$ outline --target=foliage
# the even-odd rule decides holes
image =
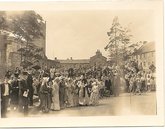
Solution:
[[[25,11],[24,13],[20,14],[14,15],[10,17],[11,21],[11,27],[10,25],[13,34],[18,38],[19,38],[24,41],[30,43],[28,42],[32,42],[35,38],[43,37],[44,36],[42,31],[42,27],[43,21],[42,17],[37,14],[33,11]]]
[[[0,31],[2,31],[6,29],[7,29],[7,22],[6,15],[5,11],[0,11]]]
[[[118,65],[118,60],[120,60],[120,62],[127,59],[128,57],[129,56],[137,50],[141,45],[139,42],[135,43],[132,43],[131,40],[132,35],[130,34],[130,30],[128,28],[124,27],[123,28],[119,22],[118,17],[115,17],[113,20],[113,22],[109,32],[107,32],[107,34],[109,37],[109,42],[104,49],[109,51],[109,58],[113,59]]]
[[[10,15],[10,12],[1,11],[0,14],[0,30],[5,32],[6,34],[6,31],[8,35],[11,34],[13,35],[14,42],[19,43],[21,47],[22,48],[17,51],[20,52],[22,56],[21,56],[25,63],[26,62],[31,62],[32,64],[41,60],[44,58],[44,53],[43,48],[40,48],[35,45],[33,41],[37,39],[38,38],[45,38],[44,35],[44,30],[45,24],[41,16],[35,12],[33,11],[16,11]],[[24,64],[23,62],[22,64]]]

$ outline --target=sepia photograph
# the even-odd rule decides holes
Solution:
[[[1,120],[15,120],[18,118],[35,120],[51,118],[55,118],[56,122],[64,117],[73,119],[82,118],[82,123],[84,123],[86,118],[100,118],[106,123],[99,125],[106,126],[114,125],[106,122],[107,117],[120,117],[119,119],[125,119],[125,117],[135,118],[144,117],[142,120],[147,125],[157,125],[156,120],[160,115],[160,125],[164,124],[162,115],[164,111],[164,102],[158,98],[164,95],[162,82],[163,58],[162,59],[163,45],[163,15],[162,11],[163,7],[161,0],[142,0],[139,2],[136,0],[132,1],[126,0],[122,2],[119,0],[114,1],[111,0],[103,2],[53,2],[27,3],[27,7],[21,2],[10,5],[10,3],[1,3],[5,5],[0,12],[0,66]],[[127,125],[125,126],[134,125],[135,121],[131,123],[118,122],[118,126]],[[50,126],[59,127],[63,124],[52,123]],[[148,120],[155,118],[155,124]],[[82,126],[78,123],[71,126]],[[39,125],[34,125],[42,127],[42,121]],[[31,125],[25,124],[26,128]],[[116,123],[117,119],[111,122]],[[14,123],[10,123],[12,127]],[[143,126],[139,122],[139,126]],[[91,124],[83,125],[86,126]]]

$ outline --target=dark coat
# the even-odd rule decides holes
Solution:
[[[32,88],[33,80],[33,78],[31,74],[28,74],[27,80],[27,84],[30,90]]]
[[[19,96],[22,97],[23,97],[23,94],[24,92],[29,90],[29,88],[27,84],[27,81],[23,79],[19,81]]]
[[[112,89],[110,88],[112,85],[112,84],[110,79],[106,80],[105,81],[105,86],[107,90],[108,90]]]
[[[40,97],[42,102],[40,106],[41,106],[43,112],[48,112],[50,110],[52,101],[52,89],[45,84],[42,86],[41,85],[40,94],[41,92]]]
[[[59,84],[59,97],[60,103],[60,107],[63,108],[65,107],[65,102],[67,98],[66,99],[66,95],[65,92],[66,94],[65,90],[66,86],[65,87],[65,82],[63,81],[62,80]]]
[[[15,81],[11,84],[11,95],[10,93],[11,100],[11,104],[18,104],[19,94],[19,81],[17,80]]]
[[[83,97],[85,97],[86,96],[85,91],[86,89],[87,91],[87,95],[89,96],[90,95],[88,82],[87,83],[87,79],[83,79],[82,82],[83,84],[84,82],[85,86],[83,89]]]

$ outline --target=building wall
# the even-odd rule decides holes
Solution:
[[[7,45],[6,53],[6,57],[7,69],[12,69],[13,67],[16,68],[13,66],[18,66],[16,67],[20,66],[21,59],[21,55],[18,53],[18,49],[22,48],[21,47],[21,44],[17,42],[17,43],[13,41],[10,41]]]
[[[16,67],[20,67],[21,59],[21,55],[19,53],[15,52],[11,52],[8,60],[9,60],[10,64],[9,62],[8,67],[10,69],[15,69]]]
[[[53,66],[56,68],[60,67],[60,62],[56,60],[53,60],[47,59],[47,65],[46,63],[47,67],[47,68],[51,68]]]
[[[94,66],[93,65],[99,66],[103,66],[107,64],[107,58],[101,55],[103,54],[98,50],[96,53],[96,55],[90,58],[90,65]]]
[[[0,34],[0,78],[3,78],[6,71],[6,36]]]
[[[60,63],[60,67],[65,67],[66,69],[71,68],[77,68],[89,66],[89,63]]]
[[[145,53],[138,55],[138,65],[142,65],[143,69],[147,69],[145,70],[149,69],[149,68],[151,64],[155,65],[155,52],[147,52],[149,53]]]
[[[132,56],[131,60],[132,59],[137,61],[139,66],[141,65],[143,68],[143,69],[148,70],[151,64],[156,65],[156,62],[155,51],[150,51],[152,52],[148,52],[139,54]]]
[[[99,66],[103,66],[106,65],[107,61],[104,57],[94,57],[96,58],[92,58],[90,61],[90,65],[94,66],[93,65]]]

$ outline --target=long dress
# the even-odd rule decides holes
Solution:
[[[63,80],[61,83],[60,81],[59,88],[59,96],[60,104],[60,108],[63,109],[65,108],[65,103],[66,99],[65,92],[65,82]]]
[[[86,84],[84,84],[81,80],[78,85],[80,89],[79,92],[79,104],[82,105],[89,105],[89,101],[90,99],[88,93],[88,88]]]
[[[18,106],[19,98],[19,82],[20,81],[16,80],[12,83],[11,88],[11,92],[10,96],[11,100],[11,104],[13,107],[17,107]]]
[[[73,92],[72,94],[73,90],[73,85],[70,81],[68,84],[67,82],[66,96],[67,94],[67,105],[68,107],[72,107],[73,105]]]
[[[76,83],[75,85],[74,83],[73,96],[73,106],[78,106],[79,104],[79,98],[78,91],[79,93],[79,88]]]
[[[95,106],[99,104],[99,89],[98,85],[93,85],[90,98],[90,105],[94,105]]]
[[[79,103],[80,105],[84,105],[84,96],[83,98],[84,94],[84,85],[80,80],[78,83],[78,87],[80,88],[79,91]]]
[[[85,106],[89,105],[90,99],[88,91],[88,85],[85,85],[85,89],[84,87],[85,92],[84,103],[84,105],[87,105]]]
[[[114,81],[113,83],[114,89],[114,96],[119,96],[120,86],[120,79],[118,75],[116,75],[115,77],[114,75],[114,79],[113,77]]]
[[[41,91],[40,89],[41,95],[42,96],[41,99],[42,99],[41,102],[42,102],[41,105],[42,112],[46,113],[49,112],[49,111],[51,107],[51,90],[53,90],[49,87],[48,87],[46,83],[45,84],[41,86]]]
[[[56,111],[60,110],[60,106],[59,95],[59,84],[56,82],[54,82],[52,88],[52,109],[54,110],[58,110]]]

